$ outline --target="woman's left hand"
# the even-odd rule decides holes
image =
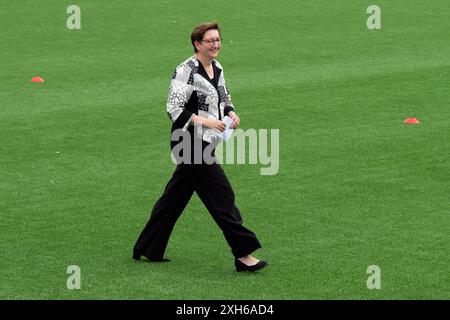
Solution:
[[[228,115],[233,121],[233,122],[230,128],[233,129],[237,127],[240,123],[240,119],[234,111],[230,111],[228,114]]]

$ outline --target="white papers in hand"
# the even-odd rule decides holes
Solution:
[[[217,136],[223,140],[226,141],[230,138],[234,130],[230,128],[233,122],[233,121],[230,117],[226,116],[223,119],[224,123],[225,121],[226,126],[225,130],[222,132],[217,132],[216,135]]]

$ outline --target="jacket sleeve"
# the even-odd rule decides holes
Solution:
[[[170,119],[174,124],[176,129],[181,128],[184,132],[189,125],[194,115],[190,110],[184,109],[192,94],[193,88],[191,78],[192,69],[186,65],[180,65],[174,72],[170,86],[167,102],[167,113]]]
[[[219,87],[219,94],[221,95],[221,99],[224,103],[224,115],[227,115],[230,111],[234,111],[234,106],[231,99],[231,95],[226,85],[224,76],[222,71],[221,75],[222,79],[221,80],[222,85],[223,86]]]
[[[224,114],[227,115],[231,111],[235,111],[234,108],[234,106],[231,100],[231,94],[229,92],[227,87],[225,85],[225,101]]]

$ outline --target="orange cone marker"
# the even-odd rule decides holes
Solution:
[[[420,124],[420,121],[418,119],[414,118],[408,118],[402,122],[405,124]]]
[[[44,82],[45,81],[42,77],[36,76],[38,77],[33,77],[31,80],[31,82],[36,83]]]

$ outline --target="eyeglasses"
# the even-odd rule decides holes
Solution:
[[[215,42],[216,44],[216,41],[218,45],[220,45],[222,40],[223,39],[205,39],[207,40],[202,40],[200,41],[206,42],[209,46],[213,46]]]

